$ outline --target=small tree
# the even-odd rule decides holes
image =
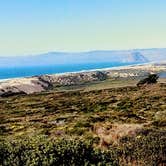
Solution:
[[[145,78],[141,80],[137,83],[138,88],[139,87],[143,85],[149,84],[153,84],[157,83],[157,81],[159,77],[157,74],[149,74],[148,77]]]

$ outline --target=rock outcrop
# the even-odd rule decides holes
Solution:
[[[90,72],[73,73],[68,74],[56,75],[45,75],[38,77],[41,79],[52,84],[59,85],[67,86],[67,85],[71,86],[69,85],[77,85],[89,82],[97,81],[101,81],[107,79],[107,75],[106,72],[98,71],[92,71]]]

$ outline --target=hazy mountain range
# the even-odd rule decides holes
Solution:
[[[166,61],[166,50],[165,48],[161,49],[157,49],[153,48],[155,49],[140,49],[130,50],[110,51],[98,51],[82,52],[78,53],[58,52],[49,52],[49,53],[27,56],[4,57],[0,57],[0,67],[4,67],[11,66],[9,67],[16,66],[39,66],[50,65],[71,64],[77,64],[98,63],[102,63],[106,62],[117,63],[138,63],[151,62],[156,61],[154,62]]]

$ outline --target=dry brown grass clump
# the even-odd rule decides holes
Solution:
[[[146,124],[120,124],[116,123],[112,124],[106,123],[107,124],[99,123],[95,125],[93,130],[96,135],[100,138],[100,145],[98,146],[108,148],[109,145],[114,144],[118,144],[121,138],[128,136],[131,137],[136,137],[139,132],[143,129]]]

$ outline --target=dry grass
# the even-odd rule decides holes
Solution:
[[[101,147],[108,148],[110,144],[111,145],[114,144],[118,144],[121,138],[128,136],[129,137],[135,137],[142,131],[144,127],[148,125],[149,124],[125,124],[127,123],[122,124],[114,123],[115,124],[109,123],[104,124],[102,123],[98,123],[97,125],[96,123],[93,130],[96,135],[100,138],[100,142],[99,147]]]

